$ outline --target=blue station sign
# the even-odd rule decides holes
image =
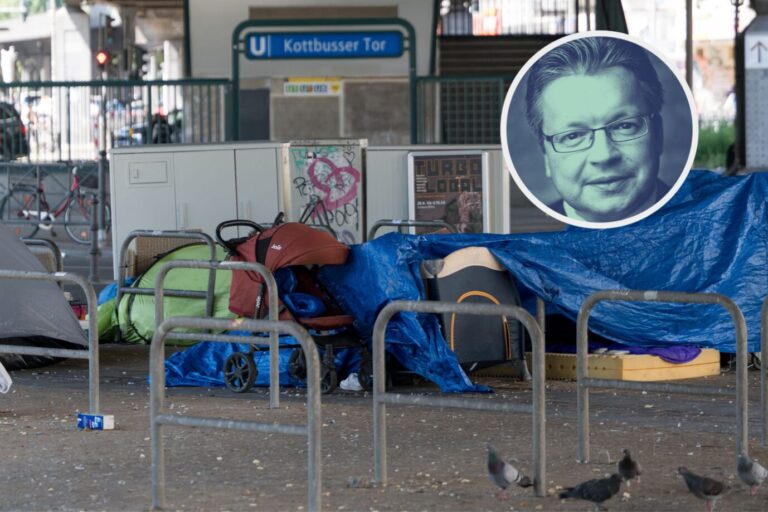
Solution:
[[[403,54],[403,34],[398,31],[370,31],[366,32],[328,32],[306,33],[291,32],[285,33],[250,33],[245,35],[245,54],[248,59],[315,59],[354,58],[389,58],[398,57]]]

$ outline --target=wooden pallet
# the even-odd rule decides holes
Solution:
[[[720,371],[720,352],[713,349],[703,349],[698,357],[688,363],[676,364],[666,362],[656,355],[623,355],[589,354],[588,359],[588,373],[590,377],[634,381],[662,381],[695,378],[718,375]],[[563,380],[576,380],[576,354],[546,353],[546,379]],[[476,371],[473,375],[495,377],[517,377],[514,369],[505,364]],[[530,369],[531,361],[531,354],[527,352],[526,357]]]

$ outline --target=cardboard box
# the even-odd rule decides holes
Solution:
[[[698,357],[686,363],[679,364],[669,363],[654,355],[622,355],[588,354],[588,377],[632,381],[664,381],[720,375],[720,352],[713,349],[703,349]],[[576,354],[554,353],[547,353],[545,363],[547,379],[564,380],[576,380]],[[508,377],[513,370],[502,366],[496,366],[475,373],[482,376]],[[531,354],[526,352],[526,360],[531,368]]]

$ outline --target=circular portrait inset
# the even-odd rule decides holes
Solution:
[[[668,63],[644,43],[624,34],[606,31],[594,31],[565,37],[546,46],[530,59],[515,78],[506,96],[501,121],[501,135],[504,158],[516,183],[529,199],[544,212],[565,223],[588,228],[608,228],[626,225],[647,217],[664,205],[682,185],[692,165],[698,139],[698,120],[690,89]]]

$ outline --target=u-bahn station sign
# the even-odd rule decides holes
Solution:
[[[305,33],[292,32],[282,33],[248,33],[245,38],[245,54],[248,59],[256,60],[263,59],[324,59],[347,58],[387,58],[400,57],[403,53],[403,33],[396,31],[368,31],[364,32],[327,32]]]

